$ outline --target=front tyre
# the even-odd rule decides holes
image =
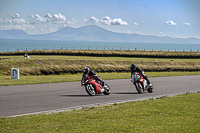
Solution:
[[[134,84],[136,88],[136,90],[139,92],[137,93],[143,94],[144,93],[144,89],[142,83],[139,82],[135,82]]]
[[[105,95],[109,95],[110,93],[110,88],[106,83],[104,86],[105,91],[102,93]]]
[[[91,96],[93,96],[97,93],[95,93],[95,88],[91,85],[93,84],[86,84],[85,87],[86,92]]]

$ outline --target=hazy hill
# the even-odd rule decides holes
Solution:
[[[167,37],[160,37],[148,35],[130,34],[118,33],[106,30],[95,25],[88,25],[90,26],[86,26],[78,28],[66,27],[55,32],[47,34],[33,35],[29,35],[23,31],[19,30],[8,30],[0,31],[0,39],[21,39],[50,40],[58,40],[77,41],[94,41],[113,42],[138,42],[157,43],[200,43],[200,39],[194,38],[183,39]]]
[[[25,32],[21,30],[18,30],[14,29],[12,30],[0,30],[0,39],[25,39],[29,38],[29,35]]]

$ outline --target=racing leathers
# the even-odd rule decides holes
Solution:
[[[141,75],[146,81],[147,79],[147,83],[150,85],[148,86],[152,86],[148,78],[146,77],[148,76],[145,76],[142,70],[138,67],[136,67],[135,70],[132,70],[131,68],[131,82],[133,82],[133,77],[132,77],[135,72],[138,72],[140,76]]]
[[[94,71],[90,70],[89,70],[88,74],[91,78],[91,76],[94,77],[95,80],[100,81],[100,82],[102,85],[103,86],[104,86],[104,82]]]

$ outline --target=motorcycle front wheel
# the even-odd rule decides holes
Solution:
[[[85,89],[87,93],[91,96],[93,96],[97,93],[95,93],[95,88],[91,85],[93,84],[87,84],[86,86],[85,84]]]
[[[110,93],[110,88],[106,83],[104,86],[105,91],[102,93],[105,95],[109,95]]]
[[[136,90],[139,92],[137,93],[143,94],[144,93],[144,89],[142,83],[139,82],[135,82],[134,84],[136,88]]]

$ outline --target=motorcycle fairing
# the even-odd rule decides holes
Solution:
[[[92,86],[93,84],[96,91],[96,94],[99,94],[101,89],[102,89],[102,85],[101,85],[94,80],[90,80],[88,83],[92,84]]]

